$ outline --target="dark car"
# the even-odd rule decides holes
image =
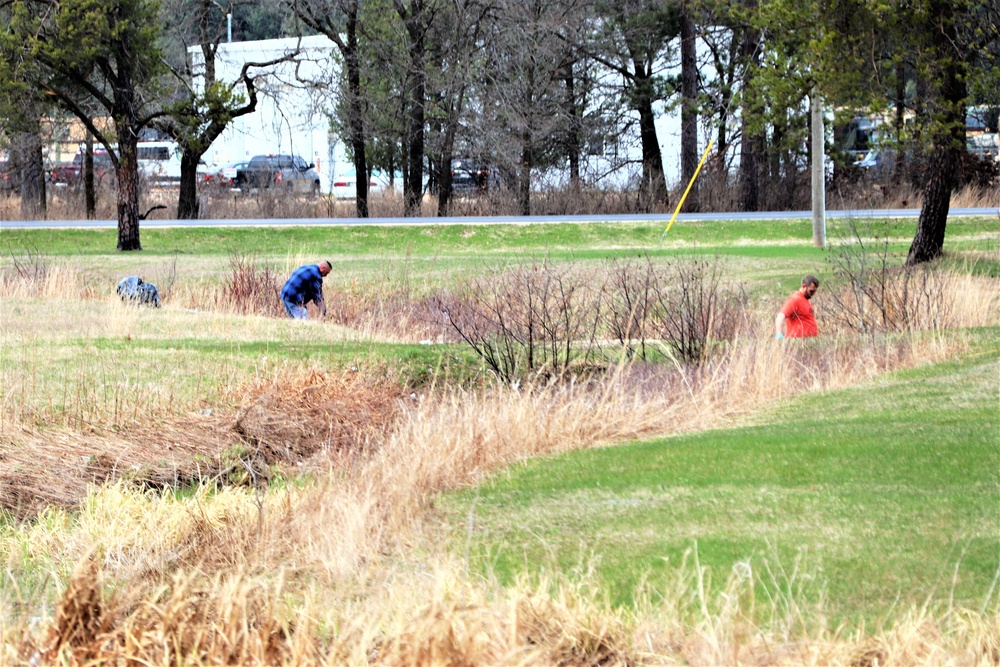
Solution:
[[[460,194],[472,194],[486,191],[489,184],[490,171],[488,167],[468,158],[457,158],[452,161],[451,170],[453,192]]]
[[[74,186],[81,183],[83,175],[84,153],[80,152],[76,154],[71,162],[66,163],[55,166],[50,173],[50,181],[54,184],[59,185]],[[99,182],[114,172],[114,167],[109,154],[105,151],[93,151],[93,165],[95,182]]]
[[[301,193],[316,196],[320,191],[320,179],[313,163],[307,163],[297,155],[274,154],[253,156],[244,169],[237,169],[236,174],[235,185],[245,193],[252,190],[279,189],[289,192]]]

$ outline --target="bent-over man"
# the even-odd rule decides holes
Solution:
[[[326,315],[326,309],[323,297],[322,284],[323,278],[330,273],[332,266],[329,261],[322,261],[317,264],[304,265],[296,269],[286,282],[281,292],[281,298],[288,316],[297,319],[306,319],[308,315],[306,305],[311,301],[319,308],[321,318]]]
[[[818,335],[818,329],[813,310],[810,300],[818,288],[819,282],[815,276],[807,275],[802,280],[800,289],[790,295],[775,318],[775,338],[783,338],[812,337]]]

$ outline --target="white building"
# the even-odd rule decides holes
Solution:
[[[320,174],[324,192],[330,192],[335,178],[351,171],[341,139],[331,133],[329,118],[336,101],[320,84],[338,80],[338,64],[335,44],[324,36],[305,37],[220,44],[216,56],[216,76],[219,81],[233,82],[238,78],[245,63],[262,63],[289,56],[290,60],[266,67],[250,67],[258,89],[258,104],[255,113],[236,118],[205,154],[205,162],[219,165],[247,161],[254,155],[281,153],[296,154],[313,163]],[[607,146],[608,155],[594,154],[581,156],[583,173],[588,180],[600,177],[608,187],[622,187],[635,180],[641,171],[641,152],[637,131],[633,126],[633,132],[614,138],[613,146]],[[680,180],[680,120],[678,111],[666,111],[660,102],[657,106],[657,131],[667,184],[672,187]],[[567,176],[555,170],[540,175],[536,182],[556,185]],[[201,48],[191,46],[189,50],[197,77],[202,58]],[[635,163],[630,167],[614,170],[610,167],[623,156]],[[617,151],[616,160],[609,159],[611,151]]]
[[[265,67],[252,66],[249,71],[258,90],[258,104],[255,112],[236,118],[216,140],[204,157],[205,162],[219,165],[247,161],[255,155],[280,153],[297,155],[314,164],[321,177],[324,191],[329,192],[334,176],[348,166],[342,143],[330,133],[329,117],[335,101],[314,83],[336,80],[337,64],[333,57],[335,46],[325,35],[308,37],[226,43],[220,44],[215,58],[216,78],[220,81],[233,82],[239,77],[245,63],[263,63],[289,56],[289,60]],[[201,69],[202,55],[200,47],[190,47],[189,53],[195,65],[196,78]]]

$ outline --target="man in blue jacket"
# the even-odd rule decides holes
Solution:
[[[321,318],[326,316],[326,309],[323,297],[322,284],[323,278],[330,273],[332,267],[329,261],[322,261],[317,264],[303,265],[295,270],[285,284],[281,292],[281,298],[289,317],[297,319],[304,319],[308,317],[306,306],[310,301],[314,302],[319,309]]]

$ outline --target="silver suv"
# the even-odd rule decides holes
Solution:
[[[252,157],[246,167],[236,171],[235,185],[245,193],[255,189],[283,189],[289,192],[302,193],[314,196],[320,193],[320,178],[314,164],[308,163],[297,155],[260,155]]]

